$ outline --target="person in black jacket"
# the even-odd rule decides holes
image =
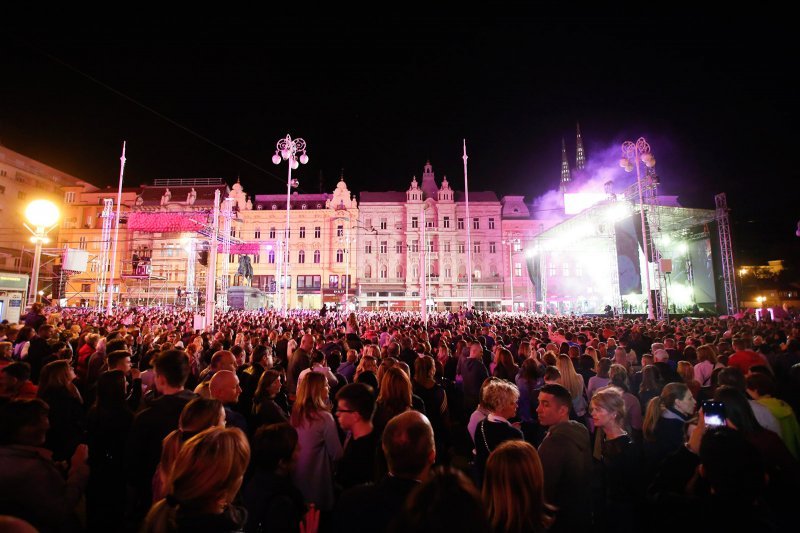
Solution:
[[[192,392],[183,389],[190,371],[188,359],[182,350],[169,350],[159,354],[154,363],[156,388],[160,395],[150,403],[148,407],[138,413],[133,422],[126,446],[125,457],[126,478],[132,489],[129,508],[132,521],[138,521],[143,517],[152,502],[152,479],[161,456],[162,442],[165,436],[178,427],[179,417],[185,405],[198,396]]]
[[[248,517],[245,532],[294,533],[298,531],[300,523],[306,511],[303,495],[292,482],[291,474],[296,464],[299,451],[297,432],[288,422],[261,426],[256,432],[252,440],[252,464],[254,468],[252,476],[242,491],[242,501],[248,512]]]
[[[382,438],[382,447],[388,463],[389,474],[376,484],[366,484],[353,487],[342,494],[334,513],[331,531],[347,531],[351,533],[378,533],[386,531],[399,516],[406,498],[422,482],[427,479],[436,457],[433,429],[425,416],[415,411],[407,411],[392,418],[386,426]]]
[[[487,384],[483,391],[482,402],[490,412],[486,419],[480,421],[475,432],[475,443],[476,457],[475,461],[476,481],[477,486],[482,486],[484,468],[487,460],[492,451],[507,440],[523,440],[524,436],[520,429],[509,422],[516,414],[518,404],[519,392],[516,386],[504,380],[493,380]]]

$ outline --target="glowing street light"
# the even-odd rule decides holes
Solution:
[[[288,308],[289,292],[289,282],[288,278],[289,264],[289,242],[291,189],[299,187],[299,181],[292,178],[292,170],[299,168],[299,164],[307,164],[309,159],[306,153],[306,142],[301,138],[293,139],[288,135],[284,138],[279,140],[276,145],[276,151],[272,158],[272,162],[277,166],[283,160],[288,162],[287,194],[286,209],[286,226],[284,232],[284,237],[280,260],[277,265],[278,270],[276,295],[280,289],[280,284],[283,282],[285,292],[282,301],[281,310],[285,314]],[[279,275],[282,263],[284,267],[283,276]]]
[[[36,300],[38,289],[38,281],[40,266],[42,244],[50,242],[46,234],[55,227],[60,215],[58,207],[52,202],[48,200],[41,199],[35,200],[29,204],[25,211],[25,216],[27,220],[31,225],[23,224],[32,234],[31,241],[35,244],[34,257],[30,286],[28,294],[28,305],[32,305]]]

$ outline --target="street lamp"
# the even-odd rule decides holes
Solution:
[[[301,138],[293,139],[288,135],[284,138],[279,140],[276,145],[276,151],[272,158],[272,162],[276,165],[280,164],[282,160],[288,161],[287,195],[286,212],[286,225],[284,233],[284,240],[280,260],[284,265],[283,277],[279,279],[278,283],[283,282],[285,292],[282,304],[282,312],[285,314],[288,309],[289,291],[288,287],[289,253],[290,209],[291,193],[291,189],[299,187],[299,181],[292,178],[292,170],[298,168],[300,164],[307,164],[309,159],[306,153],[306,142]]]
[[[35,200],[29,204],[25,211],[25,217],[31,225],[23,224],[32,234],[31,241],[35,244],[34,257],[29,293],[28,294],[28,305],[32,305],[36,301],[36,297],[38,290],[38,280],[40,267],[42,244],[50,242],[46,234],[55,227],[59,217],[59,211],[57,206],[52,201],[41,199]]]
[[[646,230],[642,185],[640,167],[640,159],[649,168],[655,167],[655,158],[652,156],[650,146],[647,142],[644,137],[640,137],[636,142],[627,141],[622,144],[622,150],[623,156],[620,160],[620,165],[627,172],[631,172],[634,166],[631,159],[635,162],[640,208],[640,214],[643,244],[643,249],[645,256],[645,275],[647,292],[648,310],[648,319],[655,319],[653,296],[651,289],[650,278],[650,267],[648,253],[648,238]]]
[[[520,239],[515,237],[503,240],[503,244],[508,245],[509,249],[509,262],[510,284],[511,306],[511,312],[514,313],[514,277],[513,262],[512,255],[514,246],[520,244]]]

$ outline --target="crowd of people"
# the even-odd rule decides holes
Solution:
[[[792,510],[800,488],[800,319],[716,318],[656,320],[462,311],[430,314],[424,323],[419,314],[382,312],[240,311],[217,312],[213,326],[196,331],[193,312],[159,308],[125,308],[112,316],[90,309],[53,309],[35,305],[20,324],[0,323],[0,531],[194,532],[439,531],[448,528],[458,532],[669,531],[733,527],[774,531],[797,530]]]

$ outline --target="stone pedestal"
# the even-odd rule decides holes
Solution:
[[[235,309],[256,310],[262,308],[267,308],[267,303],[266,294],[254,287],[238,286],[228,287],[227,303],[230,309]]]

